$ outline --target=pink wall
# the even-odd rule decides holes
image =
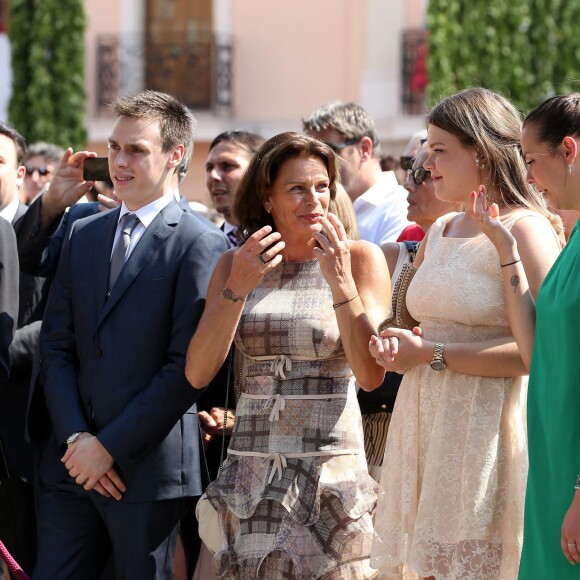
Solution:
[[[323,103],[337,99],[358,100],[361,74],[365,67],[366,44],[364,38],[367,0],[294,0],[290,3],[267,0],[232,0],[232,36],[234,44],[234,115],[239,119],[262,121],[298,120]]]

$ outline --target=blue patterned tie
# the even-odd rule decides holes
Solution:
[[[108,294],[110,294],[113,287],[124,266],[128,249],[130,244],[131,235],[134,228],[139,222],[139,218],[133,213],[127,213],[120,219],[121,232],[114,248],[111,259],[109,275]]]

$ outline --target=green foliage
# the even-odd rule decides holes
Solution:
[[[41,140],[65,147],[83,148],[86,140],[86,131],[84,126],[85,108],[84,77],[84,54],[86,20],[82,0],[10,0],[9,32],[12,54],[13,85],[9,111],[10,122],[26,137],[29,143]]]
[[[577,24],[580,20],[580,2],[565,0],[429,0],[427,23],[429,31],[427,67],[429,78],[427,93],[428,104],[432,106],[443,97],[470,86],[483,86],[501,93],[512,100],[520,109],[527,112],[549,96],[580,90],[580,36],[577,31]]]

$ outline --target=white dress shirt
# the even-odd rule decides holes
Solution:
[[[129,246],[126,255],[127,260],[144,233],[146,229],[160,212],[175,199],[174,191],[170,191],[161,197],[133,212],[139,219],[138,223],[134,228],[131,234]],[[118,223],[111,251],[111,257],[120,234],[121,228]],[[131,212],[123,201],[119,215],[119,221],[126,214]]]
[[[407,220],[407,211],[408,207],[406,190],[398,183],[393,171],[382,172],[381,178],[368,190],[356,199],[353,203],[359,230],[360,238],[380,245],[384,243],[396,241],[403,229],[412,223]]]
[[[13,200],[3,208],[0,212],[0,216],[10,223],[12,223],[18,209],[19,205],[19,200],[18,195],[14,195]]]

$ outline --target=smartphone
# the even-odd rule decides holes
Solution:
[[[87,158],[84,160],[83,179],[89,181],[103,181],[110,180],[108,157],[97,157],[95,158]]]

